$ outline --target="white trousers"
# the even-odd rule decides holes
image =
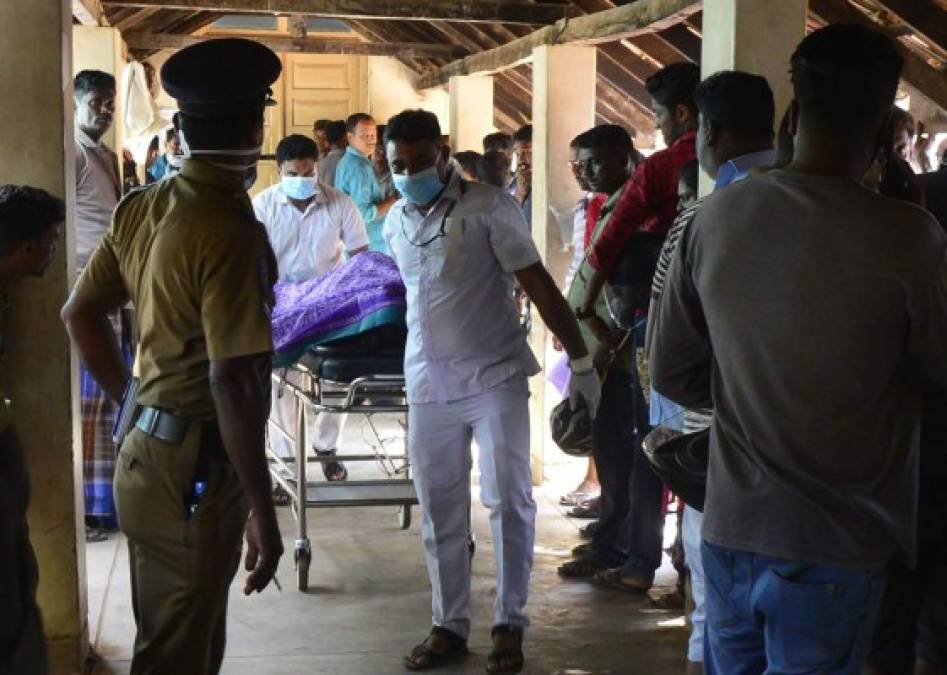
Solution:
[[[703,663],[704,657],[704,633],[706,616],[705,597],[705,578],[701,552],[703,513],[688,506],[684,511],[682,531],[682,537],[686,563],[690,571],[693,597],[695,608],[691,615],[692,633],[690,637],[688,649],[688,661]]]
[[[336,450],[339,444],[345,415],[320,412],[316,414],[312,424],[307,427],[310,447],[318,451]],[[296,399],[294,393],[287,387],[280,392],[278,386],[274,383],[272,389],[271,419],[295,438],[297,431],[295,413]],[[295,445],[277,431],[269,429],[270,441],[275,452],[281,457],[295,457]],[[287,373],[287,381],[298,384],[299,378],[292,370]]]
[[[528,625],[525,609],[533,557],[536,506],[532,496],[529,444],[528,386],[525,377],[519,376],[487,392],[456,402],[411,405],[409,416],[409,445],[417,491],[422,511],[422,539],[432,590],[433,623],[466,638],[470,630],[471,560],[468,539],[470,523],[470,473],[472,465],[471,440],[478,442],[481,479],[481,501],[490,512],[490,525],[495,551],[497,573],[494,624]]]

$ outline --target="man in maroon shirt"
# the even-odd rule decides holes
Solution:
[[[672,224],[677,211],[677,186],[680,168],[689,161],[696,159],[695,144],[698,116],[693,100],[694,91],[700,80],[700,68],[693,63],[676,63],[667,66],[647,79],[646,86],[652,97],[652,110],[659,128],[668,147],[639,162],[631,179],[606,228],[592,248],[589,260],[596,272],[590,280],[586,297],[580,314],[590,313],[606,280],[614,269],[626,241],[635,232],[640,230],[666,233]]]

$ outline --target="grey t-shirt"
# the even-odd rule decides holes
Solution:
[[[775,171],[733,186],[708,198],[683,236],[673,259],[658,311],[651,366],[654,387],[686,408],[714,406],[704,539],[714,544],[776,557],[861,569],[880,567],[899,549],[913,559],[916,525],[919,388],[922,373],[947,386],[947,238],[932,217],[920,208],[880,196],[849,180]]]

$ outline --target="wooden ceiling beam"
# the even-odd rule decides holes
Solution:
[[[636,53],[626,45],[625,41],[617,41],[612,43],[606,43],[598,46],[599,51],[618,63],[632,77],[643,85],[646,80],[658,70],[658,66]]]
[[[146,8],[142,9],[133,10],[131,14],[124,16],[120,19],[113,21],[112,25],[123,33],[139,24],[149,20],[153,16],[162,10],[155,8]]]
[[[686,25],[682,22],[663,31],[657,34],[661,39],[668,43],[685,58],[694,63],[700,63],[701,55],[701,38],[696,36],[688,29]]]
[[[895,40],[896,48],[904,60],[903,79],[910,83],[942,109],[947,111],[947,70],[937,70],[899,40]],[[828,24],[846,22],[855,23],[877,31],[884,32],[884,28],[853,7],[844,0],[810,0],[810,11]]]
[[[278,53],[338,54],[388,56],[414,58],[446,57],[453,58],[467,51],[460,46],[423,43],[391,42],[365,42],[354,40],[277,37],[216,33],[200,36],[165,33],[154,33],[142,31],[131,31],[124,34],[125,41],[131,49],[179,49],[210,40],[228,37],[243,37],[259,43]]]
[[[877,0],[878,4],[893,14],[904,23],[908,25],[916,34],[942,51],[947,52],[947,11],[931,0]]]
[[[107,26],[109,25],[100,0],[72,0],[72,13],[75,19],[79,21],[82,25],[95,26]]]
[[[630,4],[565,21],[560,21],[502,46],[473,55],[447,65],[435,74],[419,78],[416,87],[422,89],[439,85],[449,80],[451,76],[500,71],[530,59],[535,48],[544,45],[569,44],[593,44],[625,38],[665,29],[700,9],[700,3],[693,0],[639,0]]]
[[[468,22],[494,22],[531,25],[545,25],[576,16],[577,10],[569,3],[545,3],[509,2],[501,0],[116,0],[103,0],[104,4],[114,7],[155,7],[163,9],[194,11],[210,11],[222,13],[242,13],[299,14],[326,18],[424,21],[437,20]]]
[[[676,48],[667,41],[655,33],[649,33],[634,37],[629,42],[653,59],[663,67],[673,63],[686,61],[690,61],[687,55]]]
[[[351,29],[355,33],[367,41],[391,42],[393,38],[372,21],[363,21],[349,20],[345,22]],[[427,65],[416,60],[399,54],[398,59],[408,68],[419,75],[422,74],[428,70]]]

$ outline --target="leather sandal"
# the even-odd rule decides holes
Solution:
[[[486,672],[491,675],[512,675],[520,672],[524,665],[524,657],[522,649],[523,631],[522,627],[517,627],[506,624],[495,625],[491,632],[491,637],[495,638],[499,635],[511,637],[515,646],[503,648],[494,647],[487,658]]]
[[[578,558],[565,563],[558,568],[558,573],[562,578],[579,579],[589,579],[593,577],[598,573],[614,566],[604,561],[599,559],[593,555],[588,557]]]
[[[422,643],[414,647],[410,653],[403,658],[403,666],[410,671],[422,671],[437,668],[456,663],[464,659],[468,655],[467,640],[445,628],[438,626],[433,626],[429,635]],[[434,640],[443,642],[447,647],[437,650],[433,648]]]
[[[348,476],[348,471],[344,464],[338,461],[329,461],[327,462],[322,462],[322,469],[326,480],[330,482],[341,482],[347,480]],[[315,454],[320,457],[333,457],[337,454],[335,450],[315,450]]]
[[[651,588],[653,584],[645,578],[633,576],[626,578],[624,568],[620,567],[599,571],[593,578],[593,582],[600,586],[617,590],[629,593],[641,595],[647,593]]]

